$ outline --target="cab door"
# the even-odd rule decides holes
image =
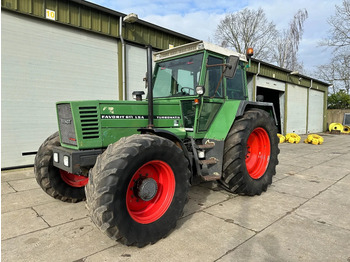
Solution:
[[[225,63],[224,62],[223,58],[212,55],[208,55],[207,62],[207,66],[213,65],[217,65],[219,66],[207,67],[204,86],[205,88],[205,93],[203,97],[198,119],[197,129],[197,133],[206,132],[215,118],[225,100],[223,68],[221,64]]]

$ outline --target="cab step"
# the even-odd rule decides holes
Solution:
[[[204,165],[213,165],[217,163],[218,163],[219,160],[214,157],[209,158],[211,159],[199,160],[199,164]]]
[[[201,177],[203,180],[208,182],[209,181],[214,181],[219,180],[221,179],[221,175],[217,173],[213,173],[215,174],[205,175],[207,176],[201,176]]]
[[[203,150],[207,149],[211,149],[215,147],[215,143],[213,142],[208,142],[209,140],[204,144],[200,145],[198,145],[199,150],[200,149],[205,149]]]

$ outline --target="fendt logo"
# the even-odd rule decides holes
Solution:
[[[71,119],[60,119],[62,125],[63,124],[70,125],[72,121]]]

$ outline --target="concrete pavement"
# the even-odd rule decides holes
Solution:
[[[350,261],[350,135],[340,135],[322,134],[325,140],[324,145],[294,144],[280,144],[279,166],[272,185],[261,196],[249,197],[233,195],[217,187],[216,183],[205,183],[191,188],[184,215],[178,222],[177,228],[166,238],[144,248],[128,247],[110,239],[99,231],[90,220],[84,202],[76,204],[63,203],[46,195],[36,183],[32,168],[3,171],[1,175],[1,261],[85,261],[89,262],[112,261],[270,261]]]

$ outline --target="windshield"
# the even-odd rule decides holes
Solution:
[[[195,89],[198,85],[203,57],[203,53],[174,59],[172,60],[158,63],[155,69],[155,78],[153,90],[153,96],[156,97],[183,96],[194,95],[196,94]]]

